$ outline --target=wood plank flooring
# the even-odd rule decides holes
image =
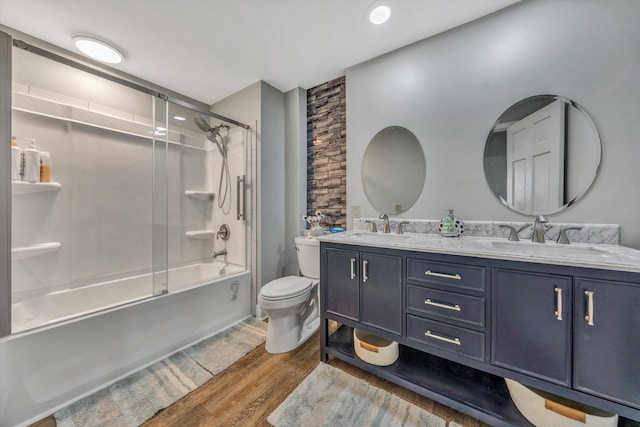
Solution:
[[[268,416],[320,362],[319,351],[319,335],[317,334],[306,343],[292,352],[286,354],[274,355],[267,353],[263,344],[251,352],[205,384],[169,407],[162,410],[144,424],[144,427],[181,427],[220,426],[265,427],[270,426],[266,420]],[[449,421],[454,421],[464,427],[484,427],[488,425],[433,401],[336,359],[331,359],[330,364],[351,374],[401,397]],[[56,427],[55,418],[49,416],[31,427]]]

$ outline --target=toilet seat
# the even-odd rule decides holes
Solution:
[[[260,298],[266,301],[278,301],[297,297],[303,295],[308,294],[311,289],[314,285],[314,281],[308,278],[297,276],[287,276],[272,281],[263,286],[259,292]]]

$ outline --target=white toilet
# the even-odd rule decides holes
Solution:
[[[266,351],[276,354],[288,352],[300,346],[318,330],[320,323],[318,301],[318,291],[320,264],[320,242],[314,238],[302,236],[295,238],[295,242],[299,267],[303,276],[287,276],[272,281],[264,285],[261,289],[258,296],[258,304],[265,314],[269,317],[266,340]]]

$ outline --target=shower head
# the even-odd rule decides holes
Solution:
[[[204,132],[215,134],[219,133],[220,128],[226,128],[224,129],[228,130],[231,128],[227,125],[221,124],[212,128],[203,118],[198,116],[194,118],[194,121],[198,127],[200,129]]]
[[[194,121],[198,127],[198,128],[207,133],[207,139],[215,144],[223,157],[226,156],[225,143],[218,131],[222,128],[230,129],[228,125],[221,124],[212,128],[203,118],[198,116],[194,118]]]
[[[198,127],[199,128],[204,132],[210,132],[214,129],[209,126],[209,125],[203,118],[199,117],[194,117],[194,121]]]

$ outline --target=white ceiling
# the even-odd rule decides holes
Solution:
[[[373,0],[0,0],[0,24],[28,34],[68,50],[74,50],[71,41],[72,34],[82,33],[95,35],[116,45],[125,53],[125,61],[116,68],[208,104],[216,102],[259,80],[263,80],[284,92],[296,87],[309,88],[342,75],[346,68],[494,12],[520,0],[385,0],[392,8],[392,18],[385,24],[376,26],[368,22],[365,15]]]

